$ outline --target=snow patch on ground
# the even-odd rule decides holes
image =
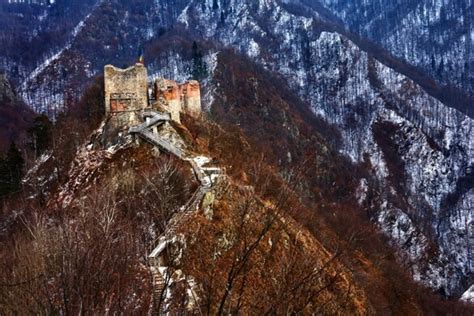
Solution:
[[[202,107],[204,111],[209,112],[214,102],[217,88],[213,81],[214,75],[217,68],[218,62],[218,56],[219,52],[210,52],[204,56],[204,62],[206,63],[208,71],[208,77],[201,83],[204,93],[201,100],[202,102]]]
[[[359,205],[363,205],[361,204],[366,200],[368,189],[368,184],[367,179],[364,178],[360,179],[360,180],[358,188],[356,190],[356,197]]]
[[[472,286],[465,292],[463,294],[460,299],[461,301],[474,304],[474,285],[470,285]]]
[[[85,22],[90,18],[91,14],[90,12],[83,20],[79,22],[72,32],[70,40],[66,44],[65,46],[55,53],[50,57],[45,60],[33,71],[29,75],[20,86],[20,91],[24,92],[28,88],[28,84],[49,66],[54,61],[58,59],[63,53],[65,51],[71,48],[73,42],[75,38],[83,28],[85,26]]]
[[[49,151],[44,153],[36,160],[36,161],[33,167],[29,169],[25,176],[23,180],[23,182],[28,182],[30,179],[31,181],[31,176],[37,173],[38,169],[48,160],[52,157],[52,153]]]

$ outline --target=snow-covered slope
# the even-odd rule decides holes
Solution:
[[[310,105],[313,112],[337,127],[342,137],[338,149],[355,163],[370,162],[371,178],[359,180],[368,186],[360,189],[374,193],[358,196],[360,203],[372,211],[379,226],[400,249],[401,259],[413,267],[413,276],[434,288],[450,294],[461,294],[474,270],[472,250],[474,245],[472,204],[473,198],[474,128],[472,119],[432,97],[412,80],[386,66],[348,39],[337,33],[318,13],[295,6],[298,1],[256,0],[178,0],[148,1],[133,3],[103,1],[74,24],[64,45],[49,53],[55,58],[40,61],[24,82],[24,91],[39,110],[53,110],[81,94],[84,83],[107,63],[123,64],[134,61],[140,43],[147,42],[152,59],[148,60],[150,77],[163,76],[183,81],[191,72],[190,45],[183,41],[166,39],[165,33],[180,32],[179,23],[198,41],[203,37],[209,40],[214,48],[204,58],[212,75],[219,46],[235,48],[288,83],[289,87]],[[206,101],[212,102],[213,81],[205,81]],[[396,43],[403,40],[400,30],[395,32],[400,38],[389,42]],[[455,44],[451,49],[458,50],[461,45]],[[421,24],[426,15],[420,14]]]
[[[470,303],[474,303],[474,286],[472,286],[461,296],[461,300]]]
[[[196,29],[207,37],[236,48],[260,64],[284,77],[288,83],[302,98],[310,103],[314,112],[339,127],[343,137],[340,150],[356,162],[362,162],[367,156],[379,181],[378,188],[381,192],[377,218],[382,228],[412,263],[414,276],[435,288],[451,294],[458,292],[461,280],[474,272],[473,259],[470,249],[474,244],[472,225],[472,166],[474,162],[474,125],[472,119],[432,98],[412,81],[380,63],[343,36],[322,30],[317,18],[295,14],[276,1],[267,0],[253,1],[234,0],[226,1],[192,1],[178,20],[191,30]]]
[[[473,52],[474,28],[473,23],[473,4],[471,0],[444,1],[430,0],[382,0],[370,1],[358,0],[354,1],[328,0],[319,1],[344,22],[349,29],[373,40],[379,43],[392,53],[423,69],[444,84],[452,84],[474,93],[473,76],[474,57]]]

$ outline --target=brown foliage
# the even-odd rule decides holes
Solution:
[[[211,223],[199,216],[186,228],[191,236],[185,251],[185,272],[195,277],[199,285],[200,309],[207,314],[288,314],[311,313],[363,313],[364,307],[358,304],[358,300],[364,301],[357,289],[352,289],[347,273],[339,263],[340,253],[330,254],[308,234],[285,216],[283,210],[293,207],[286,190],[281,191],[279,200],[275,204],[260,201],[253,191],[243,188],[232,187],[214,206],[214,217]]]
[[[170,217],[189,197],[192,186],[190,171],[177,161],[164,155],[157,159],[141,149],[118,153],[110,171],[104,170],[97,180],[98,184],[82,191],[71,207],[53,212],[43,208],[33,209],[29,218],[23,217],[23,229],[18,231],[10,241],[5,241],[5,246],[0,253],[0,313],[35,314],[77,313],[102,314],[107,312],[131,314],[146,314],[151,304],[151,287],[146,255],[155,244],[155,238],[165,228]]]
[[[108,311],[122,312],[145,311],[149,294],[146,271],[138,260],[143,250],[128,222],[119,218],[112,197],[104,190],[88,197],[79,206],[53,224],[45,218],[39,216],[33,221],[26,224],[28,233],[14,241],[8,250],[2,253],[0,281],[0,304],[2,313],[23,314],[42,314],[71,313],[102,314]]]
[[[307,171],[294,188],[293,200],[301,203],[289,212],[297,221],[309,229],[314,236],[331,250],[341,249],[345,255],[340,258],[353,272],[356,282],[365,289],[369,303],[377,313],[418,313],[423,310],[432,313],[447,312],[452,305],[414,282],[397,260],[394,250],[370,220],[371,211],[376,205],[377,192],[368,190],[369,203],[359,206],[353,194],[361,177],[371,180],[371,166],[367,162],[356,167],[337,153],[337,136],[333,139],[330,128],[319,123],[304,105],[295,102],[286,88],[264,79],[265,72],[247,61],[222,53],[217,71],[218,80],[221,84],[211,115],[220,122],[220,127],[213,123],[185,118],[184,123],[190,130],[195,140],[195,145],[219,159],[219,163],[227,168],[230,175],[244,183],[254,185],[257,193],[271,200],[277,198],[279,189],[286,183],[287,177],[296,166],[306,165]],[[262,177],[252,176],[252,165],[259,160],[262,164],[257,168],[271,184],[262,194]],[[291,162],[287,158],[287,153],[291,153]],[[394,160],[394,169],[399,167]],[[465,312],[469,310],[458,307]]]

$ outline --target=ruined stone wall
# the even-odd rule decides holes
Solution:
[[[170,112],[173,120],[179,122],[180,122],[179,112],[186,112],[197,117],[201,112],[201,107],[200,86],[198,81],[190,81],[183,84],[179,85],[174,81],[160,78],[155,81],[155,97],[158,103],[164,106],[166,110]]]
[[[144,65],[138,63],[133,66],[126,69],[117,68],[111,65],[107,65],[104,70],[105,96],[105,109],[110,119],[111,127],[118,128],[140,124],[139,111],[148,107],[148,94],[149,86],[147,80],[147,71]],[[151,100],[155,107],[160,107],[165,111],[170,113],[173,121],[180,122],[180,113],[185,112],[195,116],[200,115],[201,111],[201,107],[200,86],[198,81],[189,81],[183,84],[179,85],[174,81],[161,78],[155,81],[154,86],[155,93]]]
[[[108,118],[103,135],[103,143],[106,145],[112,144],[116,142],[116,138],[120,135],[121,131],[131,126],[135,126],[141,122],[140,111],[148,106],[148,96],[147,71],[144,65],[138,63],[126,69],[117,68],[111,65],[107,65],[104,69],[105,103],[105,110]]]
[[[111,65],[105,66],[104,72],[105,98],[106,114],[112,113],[141,110],[147,107],[148,103],[147,75],[147,71],[144,65],[138,63],[133,66],[126,69],[117,68]]]
[[[179,87],[175,81],[161,78],[155,81],[155,97],[158,103],[165,106],[165,110],[167,110],[171,115],[172,120],[180,123],[180,114],[182,106],[181,103],[181,92]]]
[[[192,115],[199,115],[201,112],[201,103],[200,86],[198,81],[193,80],[188,82],[187,82],[180,86],[182,97],[183,103],[183,107],[185,111]]]

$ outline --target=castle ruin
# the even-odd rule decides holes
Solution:
[[[171,114],[172,120],[180,122],[180,113],[185,112],[192,115],[199,115],[201,111],[200,89],[199,82],[192,80],[179,85],[174,81],[161,78],[156,80],[154,85],[155,97],[158,106],[162,106]]]
[[[172,80],[160,78],[154,81],[149,95],[147,73],[146,67],[142,63],[138,63],[126,69],[121,69],[110,65],[106,65],[104,71],[105,97],[105,112],[112,119],[114,127],[124,127],[136,125],[140,123],[140,114],[147,109],[151,109],[165,112],[170,114],[173,121],[180,123],[180,113],[187,113],[193,116],[198,116],[201,112],[201,108],[200,87],[199,82],[193,80],[180,84]]]
[[[104,71],[105,103],[105,111],[107,115],[114,117],[119,125],[129,126],[139,123],[139,119],[137,115],[137,111],[145,109],[148,105],[147,70],[143,64],[138,63],[133,66],[126,69],[117,68],[111,65],[106,65]]]
[[[105,107],[107,118],[103,133],[103,143],[110,145],[119,145],[121,140],[138,142],[142,140],[152,145],[155,154],[166,152],[189,164],[199,185],[188,201],[170,218],[165,231],[161,233],[156,246],[148,256],[153,288],[153,306],[160,314],[166,302],[167,293],[171,293],[176,283],[181,282],[182,270],[176,269],[179,259],[169,256],[170,252],[180,252],[184,244],[175,231],[201,207],[209,209],[214,200],[213,188],[221,172],[220,168],[207,165],[213,161],[208,157],[195,154],[178,131],[176,123],[180,123],[180,113],[186,113],[192,116],[197,116],[201,114],[200,86],[198,81],[190,81],[180,84],[172,80],[161,78],[149,85],[147,78],[147,70],[143,64],[138,63],[126,69],[120,69],[110,65],[105,66],[104,72],[105,96]],[[198,297],[194,290],[195,286],[185,282],[189,310],[198,303]],[[131,137],[121,138],[124,134]]]

